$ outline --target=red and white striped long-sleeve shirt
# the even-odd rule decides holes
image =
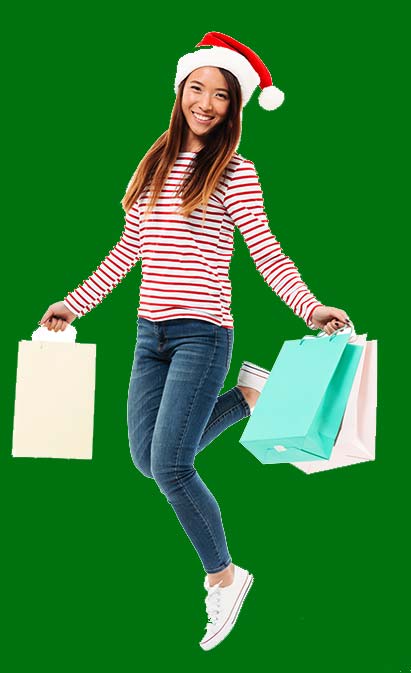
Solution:
[[[235,153],[226,169],[226,174],[210,197],[203,228],[201,206],[185,218],[175,211],[182,201],[174,195],[186,171],[190,170],[196,152],[180,152],[149,219],[143,221],[142,216],[148,204],[150,193],[141,194],[125,217],[125,226],[120,240],[92,274],[80,285],[64,298],[64,304],[79,317],[83,316],[102,301],[136,264],[142,258],[142,278],[137,316],[154,321],[181,318],[193,318],[205,320],[224,327],[233,328],[233,318],[230,312],[231,290],[229,267],[233,251],[234,229],[236,225],[243,236],[258,270],[272,290],[312,329],[311,314],[316,307],[322,305],[304,284],[294,263],[282,251],[279,243],[269,227],[264,208],[262,191],[254,163]]]

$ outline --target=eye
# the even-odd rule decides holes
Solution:
[[[227,96],[225,94],[221,93],[218,94],[218,95],[223,97],[223,99],[227,99]],[[195,85],[191,85],[191,89],[192,88],[199,90],[201,89],[199,87]]]

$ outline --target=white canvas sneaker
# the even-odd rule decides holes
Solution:
[[[244,361],[240,369],[237,384],[237,386],[241,386],[253,388],[261,393],[266,382],[271,372],[259,366],[248,361]],[[255,407],[250,407],[251,414],[254,408]]]
[[[209,592],[205,599],[206,609],[209,619],[206,628],[206,633],[200,643],[200,647],[204,650],[210,650],[221,642],[230,632],[234,626],[243,603],[248,592],[254,580],[253,576],[246,570],[234,564],[234,577],[233,581],[229,586],[223,587],[220,586],[222,580],[210,588],[207,574],[204,583],[204,588]]]

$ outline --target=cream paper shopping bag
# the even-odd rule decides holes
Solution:
[[[367,334],[354,336],[350,342],[364,346],[340,428],[335,441],[330,458],[326,460],[316,460],[305,462],[292,462],[296,467],[308,474],[324,471],[368,461],[375,460],[376,413],[377,405],[377,340],[367,341]]]
[[[55,332],[44,327],[39,328],[32,334],[32,341],[26,340],[19,341],[12,453],[13,457],[62,458],[92,459],[94,408],[96,344],[83,344],[75,342],[76,329],[69,325],[64,332]]]

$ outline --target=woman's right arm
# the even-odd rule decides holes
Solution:
[[[43,324],[48,322],[54,330],[57,325],[57,318],[71,323],[76,317],[82,317],[100,303],[119,283],[134,266],[141,257],[139,227],[140,220],[138,206],[136,202],[125,216],[125,224],[121,238],[116,245],[100,264],[96,270],[81,284],[66,296],[62,302],[57,302],[49,307],[39,323]],[[55,317],[54,325],[49,318]]]

